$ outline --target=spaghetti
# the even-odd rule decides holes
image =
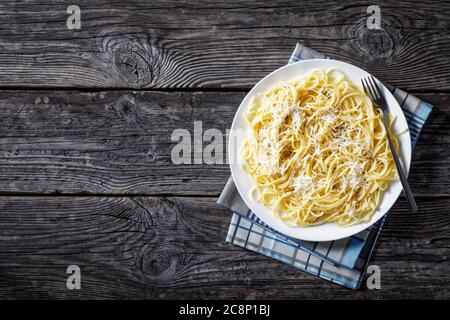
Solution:
[[[396,169],[386,135],[382,111],[374,107],[371,100],[360,89],[355,86],[338,70],[332,69],[327,71],[315,70],[293,81],[283,82],[264,93],[252,98],[246,117],[250,125],[250,129],[241,150],[241,156],[244,162],[244,168],[250,175],[256,186],[250,191],[253,199],[272,209],[276,216],[289,225],[300,226],[309,226],[332,222],[342,226],[346,226],[369,221],[380,202],[382,193],[396,176]],[[393,136],[393,143],[398,149],[398,140]]]

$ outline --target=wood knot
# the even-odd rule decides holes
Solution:
[[[351,39],[350,44],[355,52],[370,62],[390,59],[394,56],[396,49],[400,46],[402,38],[401,30],[402,28],[400,23],[391,17],[387,17],[384,14],[380,29],[369,29],[367,26],[367,22],[366,17],[362,18],[356,23],[351,25],[346,31],[347,37]]]
[[[136,122],[137,115],[137,111],[134,97],[126,95],[122,96],[117,99],[112,106],[112,110],[114,111],[114,115],[115,117],[120,119],[125,120],[128,122]]]
[[[152,251],[145,252],[142,258],[142,265],[141,265],[144,276],[154,284],[167,284],[172,282],[177,279],[182,270],[185,253],[182,248],[171,245],[163,245]]]
[[[145,159],[149,162],[153,163],[157,161],[157,154],[153,151],[150,149],[144,152],[143,153],[145,157]]]
[[[374,59],[375,60],[388,58],[392,56],[395,50],[395,41],[393,37],[387,32],[383,29],[377,29],[373,30],[365,28],[361,28],[358,37],[360,46],[359,47],[360,50],[365,53],[365,55]]]
[[[151,66],[151,55],[144,49],[132,44],[127,44],[129,45],[119,47],[114,51],[113,60],[114,68],[126,85],[138,88],[146,87],[153,80],[153,74]]]
[[[140,198],[140,203],[145,207],[147,211],[151,216],[154,226],[158,226],[158,228],[173,230],[183,227],[183,223],[181,215],[181,211],[175,199],[159,198],[149,197]]]

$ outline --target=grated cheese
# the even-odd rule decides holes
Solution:
[[[313,184],[312,177],[302,174],[293,179],[292,182],[292,187],[294,188],[294,192],[298,193],[302,193],[303,192],[311,189]]]
[[[329,113],[322,117],[322,119],[327,123],[332,124],[334,123],[336,119],[336,115],[332,113]]]

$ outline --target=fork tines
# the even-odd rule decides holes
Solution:
[[[386,102],[382,91],[380,87],[377,83],[373,76],[361,80],[362,85],[364,89],[364,90],[378,106],[384,109],[387,108]]]

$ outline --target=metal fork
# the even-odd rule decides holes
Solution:
[[[407,181],[407,177],[402,167],[399,159],[394,147],[391,139],[390,134],[387,128],[387,114],[389,111],[389,109],[382,91],[374,78],[372,76],[361,80],[364,90],[372,99],[375,103],[376,107],[381,108],[383,112],[383,123],[385,127],[387,133],[387,137],[389,144],[399,175],[408,203],[412,212],[417,212],[418,209],[411,190]]]

